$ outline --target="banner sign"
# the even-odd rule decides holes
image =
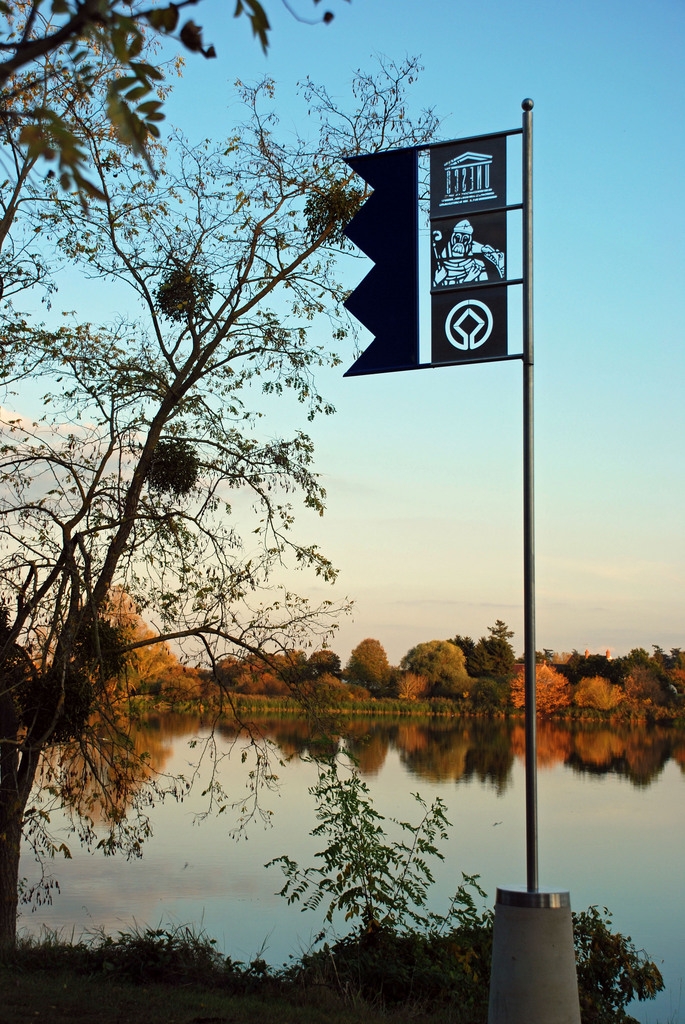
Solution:
[[[501,285],[506,275],[506,135],[498,135],[435,146],[430,149],[430,228],[432,244],[431,263],[431,316],[432,362],[437,363],[507,356],[507,294]],[[473,284],[492,286],[474,289]],[[499,212],[482,213],[497,208]]]
[[[521,133],[513,131],[428,146],[430,162],[429,230],[430,247],[431,363],[419,364],[418,325],[419,312],[418,147],[351,158],[346,162],[373,187],[375,191],[347,227],[346,234],[377,264],[344,304],[375,335],[373,340],[345,376],[508,357],[507,285],[515,283],[507,278],[507,212],[522,205],[507,206],[507,136]]]

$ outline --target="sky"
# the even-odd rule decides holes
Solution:
[[[352,72],[372,68],[374,55],[419,56],[425,70],[411,92],[410,112],[433,106],[441,120],[440,141],[521,127],[521,100],[534,99],[536,647],[623,654],[635,646],[685,647],[685,420],[683,390],[685,375],[685,73],[685,4],[680,0],[550,0],[542,2],[445,0],[328,0],[335,19],[328,25],[304,25],[278,0],[266,0],[273,31],[267,56],[227,0],[204,0],[192,14],[219,55],[214,62],[191,56],[167,107],[168,119],[194,139],[228,136],[236,117],[235,78],[252,84],[267,74],[277,81],[276,107],[284,124],[302,125],[295,84],[308,74],[349,105]],[[321,374],[321,388],[338,412],[310,427],[329,506],[322,521],[303,511],[298,521],[301,537],[316,540],[340,571],[334,590],[301,577],[292,585],[313,598],[354,599],[354,611],[331,644],[344,660],[365,636],[379,639],[394,664],[416,643],[462,634],[479,637],[499,618],[511,625],[517,654],[523,647],[522,456],[522,369],[519,361],[342,379],[355,355],[342,349],[343,367]],[[306,0],[291,0],[292,8],[307,18],[326,8]],[[315,342],[329,342],[319,327]]]

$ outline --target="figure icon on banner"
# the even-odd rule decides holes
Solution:
[[[450,287],[466,283],[482,281],[504,277],[505,261],[504,253],[487,244],[480,243],[474,240],[472,224],[467,220],[462,220],[454,225],[450,238],[440,251],[439,246],[444,236],[439,229],[432,232],[433,250],[436,263],[436,268],[433,280],[433,287]]]

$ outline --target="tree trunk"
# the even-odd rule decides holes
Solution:
[[[0,956],[14,949],[16,941],[19,865],[25,808],[32,789],[39,758],[39,751],[28,746],[20,753],[19,746],[20,736],[10,692],[6,690],[0,697]]]
[[[16,942],[16,933],[19,867],[24,806],[19,807],[19,801],[15,801],[15,807],[2,809],[3,826],[0,835],[0,957],[14,949]]]

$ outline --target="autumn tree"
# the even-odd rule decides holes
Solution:
[[[126,685],[130,692],[139,694],[143,693],[162,694],[170,701],[198,697],[200,692],[200,673],[193,667],[182,665],[168,642],[154,643],[139,646],[128,656],[125,674]],[[135,604],[128,595],[115,588],[110,595],[108,618],[109,624],[120,630],[129,643],[156,639],[157,635],[137,612]]]
[[[457,697],[467,691],[469,682],[463,653],[460,648],[448,641],[435,640],[419,644],[408,651],[401,661],[401,669],[426,678],[430,689],[430,696],[443,697]]]
[[[344,671],[344,677],[349,683],[367,688],[371,694],[376,696],[381,695],[385,692],[391,677],[391,669],[385,649],[378,640],[371,638],[366,638],[359,643],[351,653]]]
[[[544,664],[536,665],[536,702],[538,714],[549,715],[570,705],[572,698],[572,688],[567,678],[551,666]],[[515,708],[525,708],[525,682],[522,675],[515,675],[511,685],[511,702]]]
[[[325,648],[312,652],[307,659],[307,667],[306,671],[310,678],[317,679],[325,675],[332,676],[339,679],[342,675],[341,659],[335,652],[327,648]]]
[[[249,654],[243,657],[230,656],[222,660],[217,667],[217,674],[223,688],[240,693],[273,696],[289,696],[305,692],[310,684],[322,681],[340,683],[341,668],[339,656],[329,649],[323,648],[308,656],[304,650],[292,650],[272,655],[266,660],[257,654]]]
[[[247,695],[288,696],[292,691],[293,680],[299,667],[307,660],[302,650],[273,654],[266,660],[257,654],[249,654],[244,657],[229,657],[221,660],[216,669],[215,677],[223,692],[234,692]]]
[[[377,78],[362,74],[355,79],[353,113],[340,112],[325,90],[307,82],[305,96],[319,136],[280,142],[271,82],[242,90],[246,125],[226,142],[194,145],[177,136],[163,174],[153,177],[116,142],[91,133],[85,116],[78,130],[104,200],[85,209],[47,180],[45,206],[31,223],[45,248],[51,244],[84,275],[129,288],[134,312],[100,326],[67,319],[58,326],[36,324],[10,307],[0,308],[3,334],[2,375],[5,390],[0,428],[0,574],[0,947],[14,943],[20,840],[29,814],[39,822],[41,793],[32,787],[48,764],[50,793],[88,816],[78,792],[101,791],[107,850],[140,851],[136,812],[145,831],[145,804],[155,780],[138,781],[122,673],[132,652],[161,642],[188,643],[211,671],[224,655],[241,651],[265,659],[328,635],[335,609],[329,600],[314,609],[283,581],[284,567],[298,567],[332,583],[336,570],[318,548],[297,535],[296,509],[324,513],[325,492],[314,470],[312,441],[302,427],[282,436],[278,429],[279,400],[292,396],[307,420],[333,411],[316,387],[316,368],[338,362],[327,346],[313,343],[308,328],[315,322],[339,342],[345,337],[344,288],[336,278],[343,226],[366,195],[341,155],[428,140],[435,123],[430,113],[414,123],[407,114],[403,92],[416,73],[416,62],[383,65]],[[136,639],[111,622],[110,603],[116,591],[124,591],[156,629],[155,637]],[[67,741],[79,748],[83,772],[75,777],[54,750]],[[34,411],[23,388],[28,381],[43,397]],[[21,231],[22,206],[17,203],[10,230]],[[126,816],[121,809],[127,794],[133,794]]]
[[[634,707],[639,708],[648,705],[658,706],[667,705],[670,701],[671,695],[660,679],[659,673],[646,664],[636,664],[631,667],[624,684],[625,694]]]
[[[426,677],[410,671],[406,671],[398,674],[397,683],[397,694],[400,699],[413,700],[417,700],[427,695],[430,688],[429,680]]]
[[[626,695],[623,688],[600,676],[584,676],[574,689],[573,702],[578,707],[595,709],[603,711],[611,711],[625,700]]]

